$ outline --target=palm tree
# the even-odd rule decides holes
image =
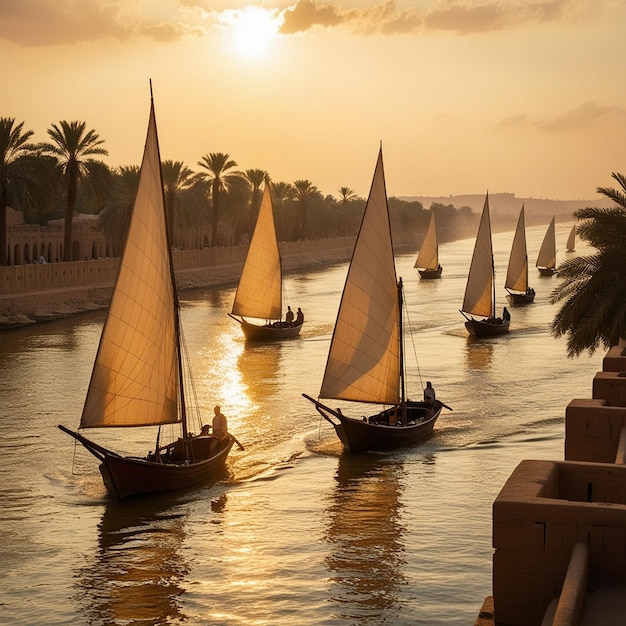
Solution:
[[[349,201],[358,198],[357,194],[349,187],[341,187],[339,191],[339,196],[342,207],[345,209]]]
[[[121,252],[122,245],[126,235],[139,182],[140,168],[136,166],[123,166],[114,173],[114,181],[112,195],[105,203],[99,214],[98,224],[112,248],[110,252],[111,256],[118,256]]]
[[[286,231],[287,229],[284,222],[284,204],[293,198],[294,192],[294,188],[290,183],[282,182],[278,182],[272,184],[272,194],[277,217],[277,229],[279,238],[283,239],[286,235]]]
[[[301,208],[301,236],[304,241],[307,237],[307,215],[310,198],[319,191],[317,189],[309,180],[296,180],[293,184],[295,191],[294,195],[297,202]]]
[[[38,147],[42,153],[56,157],[58,165],[57,173],[63,179],[66,195],[65,223],[64,236],[64,261],[73,261],[72,225],[76,202],[78,183],[80,179],[97,197],[104,198],[110,186],[111,178],[111,172],[103,162],[88,157],[96,155],[108,155],[108,151],[100,146],[104,142],[93,129],[86,132],[86,123],[77,121],[70,122],[62,121],[58,124],[53,124],[47,131],[52,143],[41,143]]]
[[[194,181],[194,173],[180,161],[165,160],[162,164],[162,170],[166,211],[167,213],[169,231],[172,245],[174,245],[174,217],[180,210],[180,196],[182,192],[190,188]]]
[[[249,207],[249,234],[251,235],[254,229],[260,204],[261,194],[260,189],[267,175],[266,171],[259,169],[249,169],[245,171],[245,176],[250,185],[252,190]]]
[[[553,303],[564,301],[552,324],[552,332],[554,336],[568,335],[567,344],[569,357],[576,356],[586,350],[592,355],[599,346],[607,348],[618,343],[620,339],[626,337],[626,280],[623,275],[626,261],[626,176],[613,172],[612,177],[619,183],[620,189],[597,188],[597,192],[612,200],[617,206],[610,208],[583,208],[576,211],[574,215],[579,220],[585,220],[577,228],[580,239],[587,241],[597,250],[595,254],[568,259],[558,267],[560,283],[550,296]]]
[[[212,247],[217,246],[217,236],[219,220],[220,196],[221,192],[228,192],[230,186],[234,184],[237,179],[241,179],[244,175],[240,172],[228,172],[238,165],[236,162],[230,159],[230,155],[223,153],[212,153],[203,156],[197,164],[206,169],[208,173],[200,173],[199,176],[208,182],[211,186],[211,192],[213,208],[212,225]]]
[[[33,157],[35,146],[29,142],[34,132],[30,130],[23,131],[24,122],[15,125],[15,119],[2,117],[0,121],[0,265],[7,265],[7,208],[10,198],[36,201],[38,194],[38,178],[33,167]]]

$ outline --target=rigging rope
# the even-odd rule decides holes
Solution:
[[[411,342],[419,379],[422,390],[423,392],[424,386],[421,371],[418,360],[413,328],[411,324],[406,298],[403,298],[403,302],[404,314],[406,321],[406,326],[408,326],[410,333]],[[402,340],[404,341],[404,337]]]

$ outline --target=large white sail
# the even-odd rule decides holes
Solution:
[[[471,263],[463,302],[461,311],[476,316],[490,317],[494,315],[494,295],[493,284],[494,270],[488,196],[487,194],[480,222]]]
[[[555,226],[555,217],[553,216],[545,235],[536,262],[536,267],[550,268],[554,269],[556,266],[556,249]]]
[[[261,204],[255,228],[251,240],[232,308],[232,314],[244,317],[250,317],[269,320],[279,320],[282,316],[282,270],[280,253],[275,226],[270,186],[266,180]]]
[[[435,219],[434,211],[432,211],[428,229],[417,257],[414,267],[422,269],[429,269],[433,270],[437,268],[439,264],[438,247],[436,232]]]
[[[528,264],[526,238],[525,229],[524,206],[522,206],[518,220],[511,251],[505,284],[505,289],[517,292],[526,292],[528,287]]]
[[[168,241],[156,123],[152,104],[138,188],[118,275],[100,342],[81,419],[81,427],[142,426],[181,421],[178,414],[179,378],[177,315]]]
[[[397,404],[400,399],[399,301],[381,149],[379,154],[370,192],[345,284],[319,397],[378,403]]]

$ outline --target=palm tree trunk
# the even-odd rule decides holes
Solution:
[[[68,173],[68,191],[64,230],[64,261],[73,261],[73,215],[76,203],[77,189],[77,173],[74,168],[70,166]]]
[[[214,179],[212,192],[213,208],[212,233],[212,247],[216,247],[217,243],[217,235],[219,219],[219,180],[217,177]]]

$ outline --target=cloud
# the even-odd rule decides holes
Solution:
[[[166,42],[189,36],[203,36],[219,20],[221,0],[0,0],[0,38],[25,46],[71,45],[76,43],[106,39],[125,41],[141,38]],[[284,35],[303,33],[315,29],[343,28],[353,33],[365,35],[378,34],[388,35],[427,32],[449,32],[460,35],[508,29],[560,20],[580,19],[583,10],[591,11],[584,0],[425,0],[418,7],[399,8],[397,0],[386,0],[363,7],[362,0],[335,0],[334,4],[325,0],[297,0],[286,8],[277,6],[272,9],[284,19],[279,31]],[[279,3],[284,0],[250,0],[250,5],[260,1],[266,8],[272,2]],[[238,2],[244,6],[247,0],[227,0],[229,6]],[[358,2],[359,7],[349,6],[350,2]]]
[[[362,8],[345,8],[315,0],[299,0],[283,12],[284,23],[280,31],[284,34],[300,33],[315,28],[345,27],[354,32],[368,34],[376,33],[385,34],[437,31],[447,31],[462,35],[491,31],[506,30],[518,27],[570,19],[580,19],[585,6],[583,0],[536,0],[532,2],[521,0],[432,0],[431,4],[422,8],[399,9],[397,0],[390,0]]]
[[[345,13],[342,17],[341,11],[335,7],[328,5],[317,4],[309,0],[301,0],[295,5],[283,13],[284,21],[280,30],[284,34],[293,34],[299,32],[305,31],[315,26],[330,27],[338,25],[346,20]]]
[[[537,124],[541,130],[552,132],[559,132],[591,127],[610,120],[616,116],[622,118],[626,115],[626,110],[617,106],[600,106],[594,102],[590,101],[582,104],[576,108],[568,111],[562,115],[551,120]]]
[[[497,128],[502,129],[525,127],[529,125],[529,119],[527,115],[521,114],[516,114],[518,115],[511,116],[502,120],[497,124]]]
[[[549,120],[536,120],[524,114],[519,114],[502,119],[497,125],[498,130],[522,129],[535,128],[541,131],[550,132],[562,132],[597,126],[604,123],[611,123],[616,120],[622,125],[626,114],[626,109],[618,106],[599,106],[596,102],[588,101],[579,106]]]
[[[205,32],[193,18],[193,10],[189,10],[174,0],[159,0],[149,4],[151,13],[142,13],[138,4],[130,0],[0,0],[0,38],[25,46],[69,45],[83,42],[109,38],[124,41],[139,37],[162,41],[167,41],[194,34],[198,35]]]

